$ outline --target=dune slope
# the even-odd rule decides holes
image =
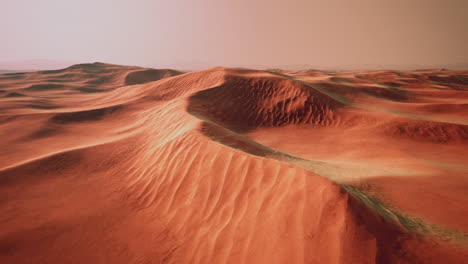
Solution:
[[[468,144],[468,118],[463,110],[468,101],[466,94],[468,73],[461,71],[438,71],[329,73],[313,71],[289,72],[218,68],[184,74],[170,70],[159,70],[96,63],[76,65],[62,70],[0,75],[0,263],[461,263],[468,257],[466,217],[468,159],[464,153]]]

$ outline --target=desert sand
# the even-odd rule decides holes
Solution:
[[[0,263],[360,263],[463,263],[468,257],[468,71],[435,70],[335,72],[231,69],[221,67],[188,73],[99,63],[75,65],[65,69],[0,75]]]

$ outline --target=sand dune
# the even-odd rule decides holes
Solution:
[[[0,263],[461,263],[468,258],[468,194],[468,158],[465,154],[468,144],[468,116],[465,110],[468,103],[468,72],[443,70],[352,72],[336,73],[304,70],[296,72],[217,68],[183,74],[173,70],[163,70],[95,63],[76,65],[60,70],[0,75],[0,259]]]

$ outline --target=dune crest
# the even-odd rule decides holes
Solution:
[[[190,73],[97,63],[76,65],[60,70],[0,75],[0,199],[0,263],[459,263],[468,258],[467,187],[468,160],[464,153],[468,145],[468,117],[463,110],[468,103],[467,90],[468,72],[441,70],[337,73],[314,71],[285,72],[280,70],[262,71],[219,67]]]

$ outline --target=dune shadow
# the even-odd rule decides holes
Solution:
[[[106,92],[106,90],[101,90],[93,88],[85,87],[80,88],[74,89],[74,90],[85,93],[97,93]]]
[[[23,89],[26,91],[40,91],[55,90],[60,89],[65,87],[65,85],[60,84],[56,84],[50,83],[52,84],[37,84],[31,85],[27,88]]]
[[[41,104],[29,104],[27,105],[26,106],[26,107],[34,109],[41,109],[45,110],[50,109],[56,109],[60,107],[57,106]]]
[[[77,112],[61,113],[54,116],[51,119],[52,122],[60,124],[73,123],[83,122],[90,121],[97,121],[102,119],[106,116],[114,113],[119,110],[123,108],[123,106],[119,105],[115,106],[103,108]]]
[[[27,96],[21,93],[15,92],[11,92],[13,93],[9,93],[8,95],[4,96],[10,98],[19,97],[23,97]]]

